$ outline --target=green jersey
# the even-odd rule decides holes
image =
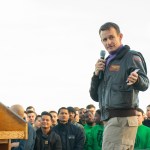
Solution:
[[[86,124],[85,123],[84,129],[86,136],[86,140],[84,146],[84,150],[90,150],[90,146],[89,148],[91,141],[90,142],[91,139],[91,129],[95,126],[90,126]]]
[[[92,148],[88,150],[102,150],[102,142],[103,136],[104,126],[102,125],[97,125],[93,127],[91,131],[91,137],[90,135],[91,141],[90,139],[91,142],[89,147]]]
[[[137,132],[136,137],[134,148],[136,148],[133,150],[150,150],[150,128],[146,126],[142,125],[141,124],[138,128]]]

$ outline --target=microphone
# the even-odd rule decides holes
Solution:
[[[105,54],[106,54],[105,50],[101,50],[100,53],[100,57],[101,59],[105,59]],[[103,71],[100,71],[99,75],[99,79],[102,79],[103,75]]]
[[[105,50],[101,50],[100,53],[100,57],[101,59],[105,59],[105,54],[106,54]]]

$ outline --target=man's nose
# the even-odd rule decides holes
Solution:
[[[108,38],[106,43],[109,44],[111,43],[111,40],[109,39]]]

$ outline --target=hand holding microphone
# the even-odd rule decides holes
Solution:
[[[99,76],[99,78],[102,78],[103,72],[105,68],[105,59],[104,61],[106,52],[103,50],[101,50],[100,53],[100,59],[96,62],[95,67],[95,75]]]

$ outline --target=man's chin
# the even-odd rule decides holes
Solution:
[[[59,121],[64,124],[68,122],[64,120],[63,120]]]
[[[43,129],[47,129],[49,127],[44,127],[46,126],[42,127]]]
[[[113,48],[108,48],[107,50],[110,55],[112,53],[116,50]]]

